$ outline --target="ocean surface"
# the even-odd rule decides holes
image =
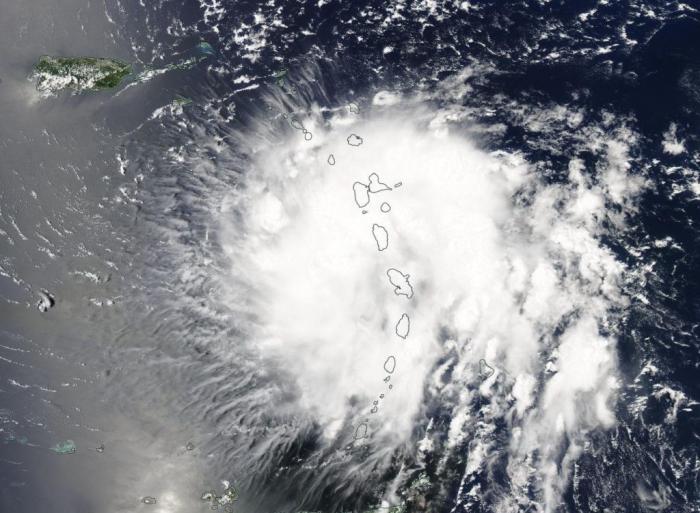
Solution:
[[[700,57],[700,2],[623,1],[243,1],[207,0],[16,2],[0,0],[0,513],[188,513],[216,509],[235,513],[368,512],[700,512]],[[41,55],[110,57],[130,63],[134,73],[114,89],[38,91],[31,71]]]

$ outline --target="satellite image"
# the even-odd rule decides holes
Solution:
[[[700,0],[580,0],[0,0],[0,513],[700,513]]]

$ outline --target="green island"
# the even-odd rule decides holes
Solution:
[[[184,97],[178,95],[173,99],[172,103],[173,105],[183,107],[192,103],[192,99]]]
[[[57,57],[44,55],[39,60],[35,65],[33,75],[36,79],[36,87],[39,91],[53,93],[66,88],[70,88],[77,91],[90,90],[94,91],[113,88],[119,85],[125,77],[132,72],[131,65],[118,59],[89,57]]]

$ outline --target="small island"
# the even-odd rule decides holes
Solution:
[[[131,65],[117,59],[88,57],[64,57],[42,56],[35,65],[33,76],[36,80],[37,91],[53,93],[68,87],[77,91],[89,90],[93,91],[117,87],[127,75],[132,72]]]
[[[382,226],[375,223],[372,227],[372,234],[375,240],[377,247],[378,251],[383,251],[388,248],[388,233],[386,229]]]
[[[394,293],[397,295],[402,295],[410,299],[413,297],[413,288],[409,281],[410,275],[402,273],[402,272],[394,268],[389,268],[386,273],[392,286],[394,287]]]

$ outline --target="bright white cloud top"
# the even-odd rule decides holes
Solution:
[[[507,470],[512,491],[502,498],[503,511],[511,511],[528,486],[537,488],[546,511],[553,511],[569,478],[569,472],[590,430],[614,426],[613,406],[618,384],[610,311],[626,303],[619,287],[625,267],[597,239],[607,204],[629,205],[643,184],[628,177],[625,143],[609,141],[607,168],[595,186],[583,177],[581,162],[571,161],[569,185],[544,184],[520,156],[504,152],[485,152],[463,134],[450,129],[444,112],[391,103],[392,110],[358,116],[345,115],[324,125],[311,115],[303,124],[315,134],[311,143],[295,133],[283,143],[261,148],[240,187],[227,198],[223,207],[221,241],[231,259],[230,277],[231,303],[247,311],[252,322],[247,329],[262,359],[279,363],[299,391],[294,407],[311,415],[321,425],[327,445],[339,440],[351,441],[359,419],[371,416],[363,443],[371,443],[373,464],[386,465],[393,450],[410,441],[415,425],[430,422],[429,397],[445,397],[451,410],[448,447],[474,439],[466,459],[464,478],[487,467],[492,458],[488,422],[498,419],[506,424],[509,436]],[[413,296],[399,296],[387,282],[388,268],[409,277]],[[396,359],[389,390],[382,365],[390,355]],[[347,144],[351,134],[362,134],[362,146]],[[479,373],[482,359],[493,371],[487,377]],[[429,431],[418,452],[430,452]],[[478,416],[472,411],[476,403],[484,403]],[[374,234],[376,248],[368,240],[368,229]],[[334,154],[334,166],[328,166],[328,154]]]

